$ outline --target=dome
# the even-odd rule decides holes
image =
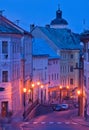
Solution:
[[[64,19],[59,19],[57,18],[51,21],[51,25],[64,25],[62,24],[67,25],[68,25],[68,22]]]
[[[68,22],[64,19],[62,17],[62,12],[59,8],[56,12],[56,18],[51,21],[50,25],[68,25]]]

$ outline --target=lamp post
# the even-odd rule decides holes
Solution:
[[[84,97],[83,93],[84,89],[83,91],[84,83],[84,58],[83,54],[80,55],[79,64],[79,68],[76,63],[76,67],[73,69],[78,69],[79,71],[79,87],[81,91],[82,92],[78,92],[77,90],[77,93],[79,96],[78,95],[79,99],[79,105],[80,109],[79,107],[80,113],[79,114],[80,116],[84,116]]]
[[[69,86],[65,87],[67,88],[67,96],[69,96]]]
[[[41,105],[43,102],[43,85],[41,85]]]
[[[62,86],[59,87],[60,91],[60,102],[61,104],[61,100],[62,96],[61,98],[62,94],[61,96],[62,88]]]
[[[39,101],[39,89],[40,81],[37,82],[38,90],[38,103]]]
[[[26,101],[25,103],[26,98],[25,100],[26,96],[25,98],[26,94],[25,96],[27,89],[25,88],[23,88],[23,96],[24,104],[23,102],[24,108],[23,118],[25,118],[25,111]]]
[[[33,101],[33,90],[35,85],[34,84],[33,82],[32,85],[32,103]]]
[[[77,90],[78,98],[78,116],[81,116],[81,107],[80,105],[81,101],[81,91],[79,90]]]

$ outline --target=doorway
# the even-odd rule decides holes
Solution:
[[[8,101],[4,101],[2,102],[1,103],[1,115],[2,117],[6,117],[8,113]]]

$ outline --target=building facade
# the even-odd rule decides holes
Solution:
[[[56,12],[56,18],[52,20],[50,24],[45,26],[46,27],[33,26],[33,29],[31,31],[32,35],[36,38],[44,38],[53,49],[57,55],[58,54],[60,57],[60,72],[61,70],[60,77],[60,82],[61,80],[60,86],[62,86],[63,97],[66,96],[67,96],[67,92],[68,92],[67,88],[69,88],[70,93],[69,95],[74,98],[77,96],[76,90],[74,93],[75,88],[78,88],[79,84],[79,70],[77,69],[73,69],[79,64],[79,60],[81,47],[80,42],[79,35],[74,33],[69,29],[67,28],[68,22],[64,19],[62,17],[62,12],[59,8]],[[73,94],[72,92],[73,90]]]
[[[89,30],[85,30],[84,32],[80,34],[81,44],[82,44],[84,49],[83,48],[84,52],[84,86],[85,94],[83,95],[85,98],[85,110],[89,118]]]
[[[55,86],[57,89],[60,83],[60,76],[59,78],[60,68],[59,64],[60,60],[60,56],[55,53],[55,52],[47,42],[47,41],[42,38],[35,38],[33,43],[33,82],[36,84],[34,90],[35,92],[38,89],[38,92],[36,96],[38,96],[39,100],[41,103],[41,98],[43,103],[47,103],[52,100],[52,97],[56,98],[57,96],[56,94],[54,97],[54,93],[51,93],[51,88],[52,90]],[[39,80],[40,84],[38,87],[37,83]],[[43,93],[41,97],[41,90],[42,92],[43,90],[42,94]],[[43,88],[41,88],[41,85],[43,85]],[[37,89],[35,89],[36,87]],[[50,97],[50,101],[49,99]]]
[[[0,16],[0,76],[0,112],[2,116],[8,116],[6,115],[10,112],[14,113],[22,109],[23,109],[23,89],[27,83],[27,79],[28,81],[32,72],[31,71],[32,51],[32,45],[31,43],[32,35],[16,25],[6,18],[1,15]]]

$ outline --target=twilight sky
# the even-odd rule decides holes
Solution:
[[[68,27],[69,28],[74,32],[78,32],[78,33],[82,32],[84,28],[87,29],[89,29],[89,0],[0,0],[0,10],[6,10],[3,13],[3,15],[7,17],[7,18],[13,22],[17,21],[15,20],[20,20],[19,26],[23,27],[24,29],[29,30],[30,26],[30,24],[33,24],[41,26],[45,26],[46,24],[50,24],[51,20],[55,19],[56,11],[58,8],[58,4],[60,4],[60,9],[62,10],[63,18],[66,19],[69,24]]]

